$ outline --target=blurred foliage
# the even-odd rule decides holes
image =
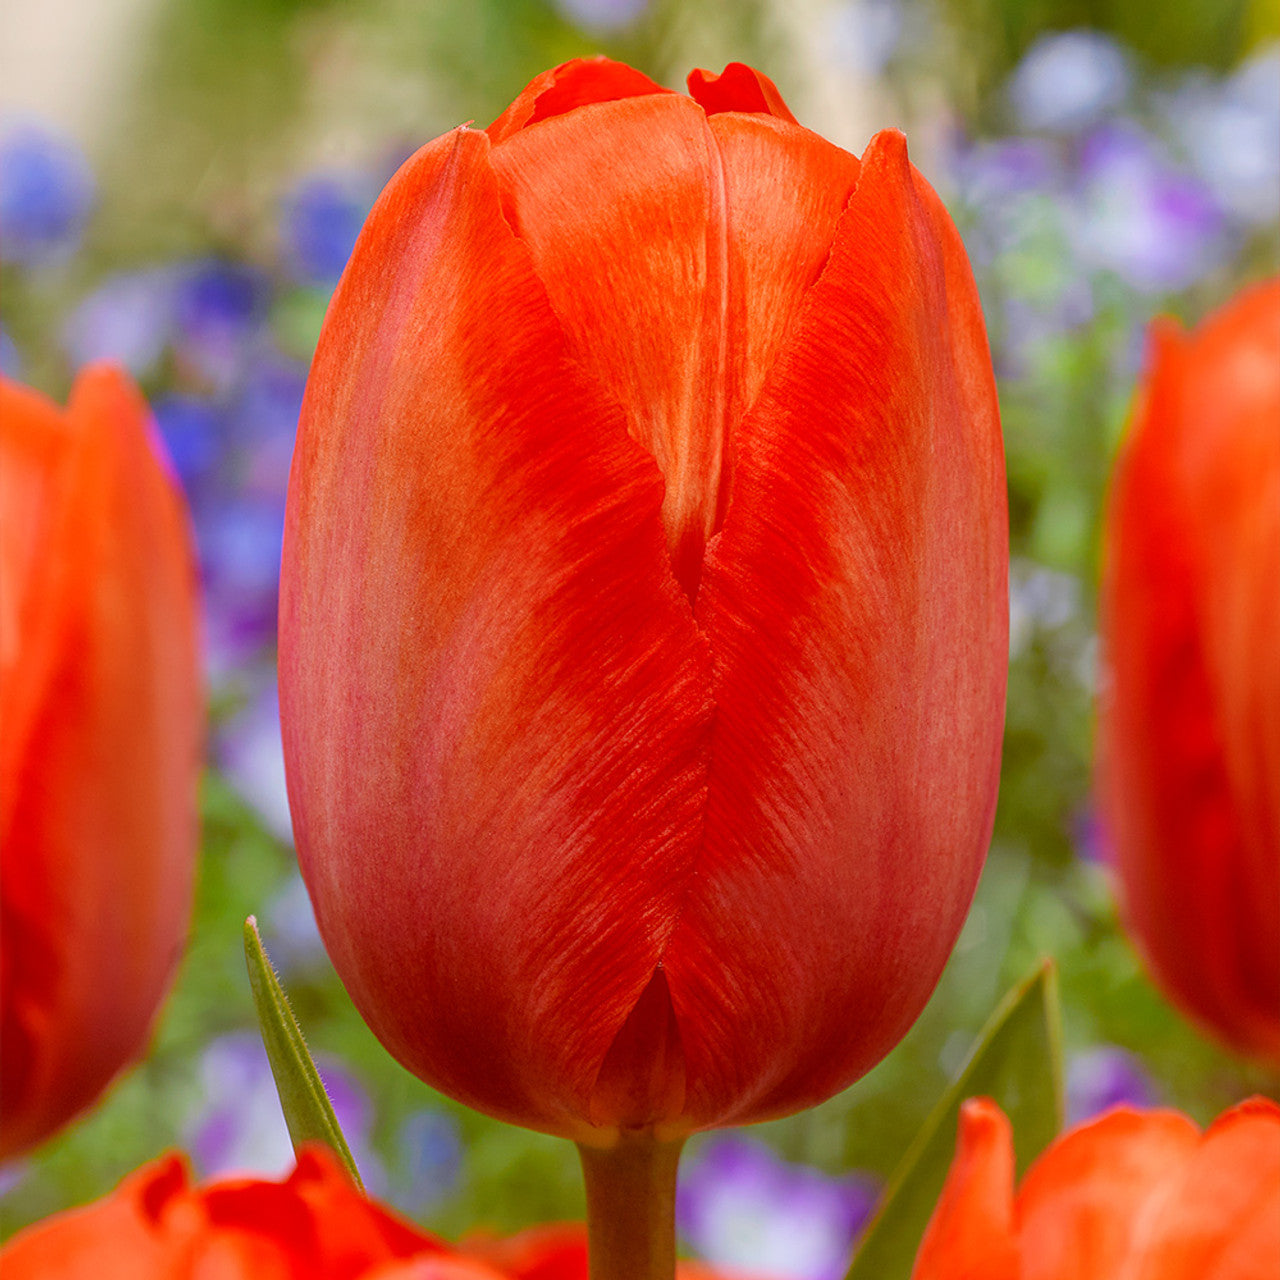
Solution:
[[[547,0],[174,0],[162,6],[119,129],[94,158],[101,203],[81,252],[36,274],[7,264],[0,273],[5,326],[22,358],[22,377],[62,397],[70,377],[61,331],[76,302],[113,271],[208,254],[253,265],[274,288],[266,330],[285,357],[306,359],[326,300],[323,289],[289,283],[282,265],[280,203],[293,183],[312,170],[362,170],[381,182],[415,146],[468,118],[487,124],[533,74],[565,58],[602,50],[676,85],[690,66],[756,61],[787,91],[805,89],[817,64],[781,3],[655,0],[626,28],[588,33]],[[1001,995],[1048,954],[1059,964],[1067,1053],[1104,1043],[1131,1050],[1151,1074],[1155,1095],[1204,1121],[1251,1091],[1278,1092],[1280,1080],[1213,1048],[1156,993],[1119,928],[1106,868],[1087,853],[1098,535],[1107,474],[1131,394],[1143,323],[1156,306],[1196,319],[1242,281],[1280,266],[1276,237],[1265,230],[1242,240],[1237,254],[1188,287],[1140,296],[1110,273],[1096,272],[1088,316],[1060,324],[1000,378],[1009,472],[1015,620],[1002,786],[994,844],[966,926],[933,999],[907,1038],[863,1080],[823,1106],[759,1130],[783,1155],[829,1170],[864,1169],[886,1178],[944,1091]],[[0,1203],[0,1235],[55,1209],[102,1194],[130,1169],[168,1146],[187,1144],[202,1101],[201,1055],[214,1037],[255,1028],[239,937],[245,915],[258,914],[270,948],[271,906],[292,881],[294,860],[226,781],[211,771],[203,793],[203,857],[192,941],[148,1061],[124,1076],[99,1107],[10,1175]],[[1043,32],[1087,25],[1121,37],[1153,84],[1192,64],[1228,69],[1275,27],[1267,5],[1236,0],[949,0],[904,4],[909,39],[880,66],[884,119],[918,125],[923,144],[953,132],[982,140],[1008,128],[1007,76]],[[483,1223],[505,1229],[583,1211],[575,1154],[566,1143],[496,1124],[438,1096],[397,1067],[362,1023],[326,961],[284,973],[295,1013],[317,1058],[341,1060],[374,1101],[371,1140],[392,1198],[450,1235]],[[1046,221],[984,261],[977,251],[982,215],[952,202],[971,247],[997,354],[1016,346],[1023,323],[1009,301],[1057,300],[1077,271]],[[465,1152],[458,1181],[420,1211],[406,1123],[425,1108],[452,1118]],[[169,356],[144,378],[150,394],[174,387],[183,373]],[[219,691],[215,719],[229,724],[244,698],[235,683]],[[866,70],[827,65],[826,75],[853,78]]]

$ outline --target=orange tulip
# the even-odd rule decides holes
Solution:
[[[1107,666],[1100,720],[1100,792],[1117,868],[1125,918],[1158,983],[1183,1010],[1234,1047],[1280,1064],[1280,284],[1280,279],[1245,292],[1188,336],[1166,321],[1152,327],[1150,365],[1113,483],[1107,526],[1101,621]]]
[[[966,912],[990,834],[998,775],[1007,647],[1007,544],[1002,443],[982,316],[959,235],[894,132],[877,135],[860,161],[795,123],[768,80],[743,66],[690,77],[691,98],[662,89],[628,67],[591,59],[542,74],[485,133],[463,127],[423,147],[395,176],[372,213],[330,307],[309,380],[290,482],[281,597],[281,710],[297,849],[327,948],[363,1016],[398,1060],[446,1093],[502,1118],[597,1143],[626,1128],[666,1136],[788,1113],[829,1096],[869,1069],[905,1032],[932,990]]]
[[[1202,1135],[1188,1118],[1174,1111],[1117,1109],[1066,1132],[1039,1157],[1014,1194],[1014,1158],[1009,1123],[998,1107],[988,1099],[970,1099],[962,1108],[957,1151],[948,1179],[917,1256],[911,1280],[1196,1280],[1273,1280],[1280,1257],[1280,1106],[1257,1097],[1225,1113]]]
[[[120,1069],[140,1056],[183,945],[190,914],[196,843],[196,794],[202,709],[196,642],[196,583],[193,548],[184,502],[157,451],[145,404],[124,375],[103,366],[80,375],[65,413],[37,393],[0,379],[0,876],[0,1156],[12,1155],[44,1139],[93,1101]]]
[[[587,1280],[586,1232],[578,1223],[534,1228],[507,1239],[487,1238],[453,1246],[424,1232],[354,1189],[329,1151],[319,1146],[303,1149],[292,1172],[279,1183],[245,1176],[193,1186],[185,1158],[171,1153],[132,1173],[112,1194],[88,1206],[58,1214],[21,1232],[0,1252],[0,1268],[6,1280],[168,1280],[174,1277],[216,1276],[223,1280]],[[730,1276],[691,1264],[679,1267],[679,1280],[733,1280]]]

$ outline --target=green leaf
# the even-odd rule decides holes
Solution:
[[[1001,1106],[1011,1120],[1019,1177],[1056,1135],[1063,1123],[1062,1059],[1056,969],[1047,959],[1033,974],[1008,993],[986,1024],[965,1067],[934,1109],[896,1169],[878,1209],[861,1240],[846,1280],[908,1280],[923,1234],[940,1195],[954,1152],[961,1103],[970,1096],[989,1096]]]
[[[295,1151],[305,1142],[324,1142],[339,1158],[357,1187],[364,1186],[329,1099],[283,989],[263,947],[254,916],[247,917],[244,927],[244,945],[251,987],[261,1032],[286,1122]]]

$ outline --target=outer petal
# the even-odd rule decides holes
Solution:
[[[1160,1204],[1135,1247],[1131,1280],[1273,1280],[1280,1255],[1280,1107],[1270,1100],[1257,1097],[1224,1114],[1207,1131]]]
[[[665,480],[664,519],[675,572],[691,599],[696,595],[706,543],[723,521],[736,428],[791,328],[800,303],[825,261],[840,214],[856,179],[857,160],[804,129],[763,116],[723,116],[712,120],[688,97],[633,98],[584,108],[511,138],[493,153],[505,191],[509,216],[528,248],[576,355],[626,410],[629,432],[656,460]]]
[[[1000,1108],[986,1098],[966,1100],[961,1111],[956,1154],[938,1205],[926,1230],[912,1272],[912,1280],[1021,1280],[1013,1218],[1014,1155],[1010,1125]]]
[[[485,135],[461,130],[426,147],[395,178],[370,218],[331,308],[308,385],[290,486],[281,600],[281,695],[290,796],[299,853],[329,953],[366,1019],[399,1060],[446,1091],[492,1113],[561,1132],[580,1132],[606,1052],[652,977],[693,862],[705,794],[709,658],[668,565],[660,516],[662,482],[651,460],[628,438],[622,416],[575,364],[525,250],[503,218]],[[678,1045],[669,1077],[658,1082],[664,1112],[679,1103]]]
[[[1158,1209],[1169,1188],[1189,1166],[1200,1138],[1193,1122],[1173,1111],[1139,1112],[1120,1108],[1065,1134],[1032,1166],[1019,1190],[1016,1203],[1022,1255],[1021,1280],[1096,1280],[1100,1277],[1127,1277],[1132,1260],[1140,1254],[1149,1216]]]
[[[196,647],[196,592],[193,549],[183,502],[155,452],[145,405],[121,374],[102,367],[81,375],[67,411],[66,451],[43,505],[35,564],[22,602],[18,658],[4,669],[5,743],[0,760],[0,871],[3,1116],[0,1151],[9,1154],[37,1142],[92,1101],[119,1069],[140,1054],[180,953],[189,920],[196,837],[195,801],[202,713]],[[22,415],[6,389],[4,407],[4,454],[12,431],[45,430]]]
[[[1110,501],[1102,616],[1109,672],[1100,730],[1100,783],[1130,924],[1161,985],[1188,1011],[1238,1048],[1280,1061],[1280,645],[1280,437],[1280,289],[1280,282],[1250,292],[1189,339],[1168,326],[1154,330],[1152,366],[1125,453],[1118,464]]]
[[[715,653],[715,724],[703,855],[663,961],[691,1080],[688,1113],[703,1124],[750,1121],[817,1102],[867,1070],[904,1033],[931,991],[963,919],[989,839],[997,786],[1007,650],[1007,542],[1002,445],[980,307],[958,236],[932,192],[909,167],[900,135],[881,134],[871,143],[825,270],[805,299],[796,329],[737,434],[736,464],[725,525],[708,552],[696,613]]]
[[[198,1276],[250,1280],[345,1280],[369,1275],[378,1264],[413,1258],[425,1269],[408,1273],[443,1280],[446,1273],[429,1270],[429,1263],[453,1252],[352,1188],[330,1153],[317,1149],[300,1154],[296,1168],[283,1183],[249,1178],[192,1186],[184,1159],[173,1154],[130,1175],[113,1194],[89,1206],[54,1216],[17,1235],[0,1255],[5,1280],[165,1280]],[[479,1267],[455,1273],[481,1280],[491,1273]]]
[[[155,1223],[164,1206],[187,1190],[190,1175],[180,1156],[170,1154],[130,1174],[113,1194],[82,1208],[54,1215],[15,1235],[0,1252],[5,1280],[144,1280],[171,1275],[171,1260]]]
[[[532,1228],[507,1239],[466,1241],[465,1252],[488,1263],[503,1275],[515,1280],[588,1280],[588,1243],[585,1225],[578,1223],[556,1223]]]
[[[654,94],[672,93],[629,66],[599,56],[572,60],[538,75],[486,130],[492,142],[496,144],[528,126],[569,112],[580,106]]]
[[[798,124],[770,77],[744,64],[735,62],[727,65],[719,75],[697,68],[688,75],[687,83],[690,94],[705,110],[708,115],[725,112],[765,113],[794,124]]]

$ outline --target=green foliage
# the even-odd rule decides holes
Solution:
[[[361,1178],[330,1101],[284,991],[264,949],[254,916],[249,916],[244,925],[244,947],[250,983],[262,1037],[280,1099],[281,1107],[295,1151],[308,1142],[321,1142],[337,1154],[355,1184],[363,1187]]]
[[[938,1103],[896,1169],[878,1209],[861,1240],[847,1280],[908,1280],[917,1248],[943,1186],[955,1148],[960,1107],[967,1097],[988,1096],[1001,1105],[1011,1121],[1019,1176],[1056,1135],[1063,1118],[1062,1054],[1055,972],[1049,962],[1007,995],[982,1031],[966,1066]]]

